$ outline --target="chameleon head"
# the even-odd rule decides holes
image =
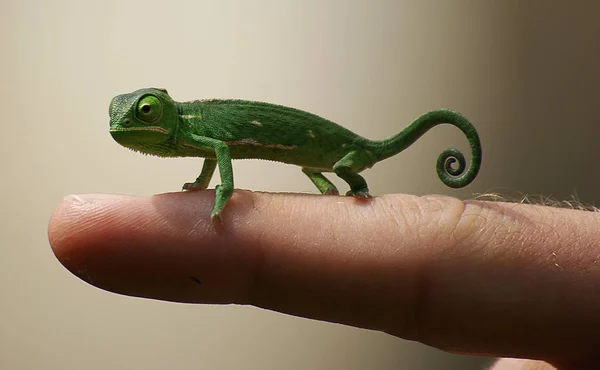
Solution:
[[[149,88],[138,90],[132,93],[119,95],[113,98],[109,106],[110,126],[110,132],[113,138],[120,144],[134,150],[150,153],[153,146],[159,145],[169,140],[176,128],[177,122],[177,107],[165,89]]]

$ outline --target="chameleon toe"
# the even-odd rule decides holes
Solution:
[[[359,190],[355,191],[351,190],[346,193],[347,196],[351,196],[362,199],[366,199],[371,197],[367,188],[363,190]]]
[[[331,195],[335,196],[339,195],[339,191],[335,188],[329,188],[322,194],[327,195]]]
[[[191,183],[185,183],[182,188],[182,190],[187,191],[204,190],[208,187],[202,185],[195,182]]]

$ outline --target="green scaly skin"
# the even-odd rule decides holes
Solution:
[[[347,194],[361,198],[370,197],[366,180],[359,173],[380,161],[397,154],[407,148],[432,127],[444,123],[456,126],[467,136],[471,149],[471,161],[467,169],[465,157],[457,149],[447,149],[439,155],[436,168],[438,175],[443,183],[453,188],[464,187],[473,181],[479,171],[482,155],[479,137],[474,127],[463,115],[450,110],[435,110],[424,114],[399,133],[387,139],[375,141],[364,138],[326,119],[297,109],[266,103],[241,100],[204,100],[180,103],[174,101],[164,89],[149,88],[117,96],[110,103],[110,133],[117,142],[132,150],[163,157],[205,157],[201,173],[194,182],[184,184],[183,190],[206,189],[218,165],[222,183],[215,188],[216,196],[211,215],[211,220],[220,219],[221,214],[234,189],[232,159],[254,158],[281,162],[301,166],[302,170],[323,194],[339,194],[337,188],[324,176],[322,172],[334,172],[351,186]]]

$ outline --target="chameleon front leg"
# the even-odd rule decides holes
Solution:
[[[217,161],[213,159],[205,159],[203,165],[200,175],[197,178],[193,183],[185,183],[183,186],[183,190],[202,190],[207,189],[210,181],[213,175],[217,165]]]
[[[215,169],[215,164],[218,165],[220,174],[221,184],[216,186],[215,191],[215,199],[211,213],[211,223],[217,219],[221,220],[221,214],[227,202],[231,198],[234,188],[232,164],[229,148],[223,141],[201,136],[193,135],[193,143],[187,145],[203,150],[213,150],[217,159],[206,159],[204,163],[202,171],[200,175],[190,188],[196,189],[195,183],[202,187],[206,182],[206,188]]]
[[[302,170],[318,189],[322,194],[329,195],[339,195],[339,191],[333,183],[323,175],[321,171],[317,169],[303,167]]]

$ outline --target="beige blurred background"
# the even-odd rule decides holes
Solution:
[[[599,4],[573,5],[556,1],[318,1],[233,0],[229,1],[12,1],[3,1],[0,12],[2,137],[0,148],[2,167],[0,273],[0,369],[480,369],[491,360],[449,354],[383,334],[288,316],[251,307],[184,305],[120,296],[91,287],[70,274],[55,259],[46,239],[46,225],[52,209],[65,194],[88,192],[147,194],[175,190],[198,174],[202,160],[153,158],[133,153],[117,145],[108,134],[108,105],[112,96],[146,86],[165,87],[177,101],[223,96],[266,101],[297,107],[322,115],[372,139],[393,135],[420,114],[433,108],[448,107],[467,113],[480,132],[484,150],[483,168],[477,180],[464,190],[451,190],[438,181],[434,168],[438,152],[451,145],[466,150],[467,142],[454,128],[437,127],[407,151],[365,172],[373,193],[442,193],[465,198],[489,191],[542,194],[565,200],[574,195],[591,204],[599,197],[598,155],[600,84]],[[311,183],[294,166],[256,161],[235,162],[236,187],[256,190],[316,192]]]

